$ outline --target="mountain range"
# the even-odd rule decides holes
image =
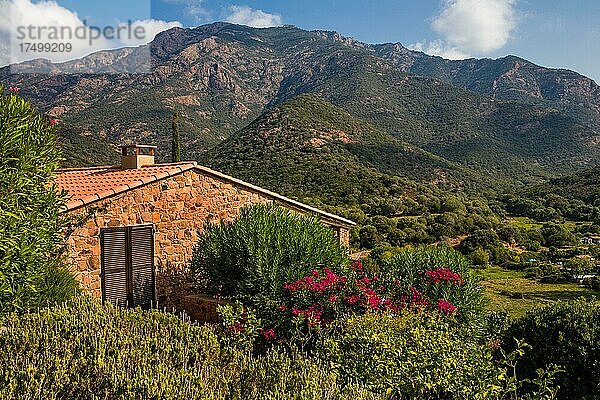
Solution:
[[[42,111],[61,120],[61,143],[68,166],[116,162],[115,144],[130,142],[157,144],[164,161],[170,158],[170,121],[173,108],[181,109],[182,157],[199,160],[240,177],[270,186],[285,185],[285,192],[307,197],[313,190],[298,193],[297,186],[316,187],[326,174],[351,181],[353,176],[389,176],[461,190],[467,188],[498,188],[537,182],[597,165],[600,160],[600,88],[593,80],[571,71],[545,68],[514,56],[497,59],[446,60],[408,49],[400,44],[366,44],[333,32],[304,30],[290,26],[261,29],[219,22],[190,29],[174,28],[161,33],[145,47],[104,51],[58,65],[40,59],[21,65],[48,69],[46,74],[12,74],[9,67],[0,68],[0,82],[8,86],[19,86],[23,95],[33,101]],[[118,74],[119,64],[133,65],[149,49],[153,59],[150,74]],[[331,184],[330,190],[348,190]],[[283,181],[277,177],[285,173],[288,178]]]

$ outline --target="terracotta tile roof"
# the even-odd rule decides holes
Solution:
[[[180,162],[182,163],[160,164],[143,167],[139,169],[123,169],[111,166],[86,168],[60,169],[57,174],[56,181],[59,190],[66,190],[67,196],[66,211],[72,210],[153,182],[173,176],[192,169],[201,174],[213,177],[261,194],[287,207],[300,211],[318,214],[325,221],[337,225],[349,227],[355,225],[354,222],[288,198],[238,179],[200,165],[195,162]]]
[[[195,167],[196,162],[183,162],[185,163],[163,164],[151,166],[145,166],[139,169],[123,169],[111,166],[87,168],[61,169],[57,172],[56,183],[59,190],[64,190],[68,193],[66,207],[70,210],[126,191],[186,171]]]

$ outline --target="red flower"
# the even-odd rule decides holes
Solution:
[[[15,86],[11,86],[10,88],[9,86],[9,91],[15,94],[19,93],[20,90],[21,89]]]
[[[57,124],[58,120],[56,119],[50,119],[50,121],[49,121],[51,125],[53,125]]]
[[[344,299],[348,305],[353,305],[359,302],[360,300],[360,296],[355,294],[355,295],[348,296]]]
[[[346,282],[347,278],[338,276],[328,269],[323,269],[324,277],[317,270],[313,270],[310,275],[293,282],[284,284],[284,288],[292,292],[296,292],[302,290],[306,290],[312,293],[322,293],[326,291],[338,288]]]
[[[425,274],[428,280],[432,283],[437,284],[443,282],[449,282],[457,284],[463,283],[463,279],[461,275],[452,271],[447,268],[437,268],[439,269],[430,270],[426,271]]]
[[[370,285],[371,284],[371,280],[368,277],[364,276],[356,281],[357,285],[360,287],[366,287]]]
[[[391,299],[387,299],[385,300],[384,300],[382,304],[383,304],[385,308],[394,312],[396,312],[402,307],[394,304],[393,303]]]
[[[300,309],[296,308],[292,308],[292,314],[297,315],[302,315],[304,311]]]
[[[358,272],[362,272],[363,269],[363,265],[361,261],[356,261],[352,263],[351,266],[354,270]]]
[[[427,306],[429,303],[427,299],[423,296],[423,294],[413,287],[410,288],[411,294],[411,303],[416,306]]]
[[[234,333],[243,332],[245,331],[245,327],[239,322],[237,322],[233,325],[231,325],[227,328]]]
[[[278,310],[283,312],[287,310],[287,307],[284,305],[282,305],[278,307]]]
[[[328,301],[332,303],[338,302],[337,301],[337,296],[333,294],[332,293],[329,297]]]
[[[456,308],[453,304],[446,300],[442,298],[438,299],[438,308],[439,310],[447,315],[449,315],[455,312]]]
[[[263,332],[263,335],[266,340],[274,340],[276,337],[275,331],[271,328]]]

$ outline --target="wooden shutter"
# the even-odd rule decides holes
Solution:
[[[103,301],[124,306],[137,307],[135,306],[149,307],[155,296],[154,253],[153,225],[141,225],[116,228],[101,229],[102,291]]]
[[[127,266],[128,262],[127,251],[127,229],[119,229],[103,230],[101,233],[101,254],[102,276],[102,293],[103,301],[112,303],[117,305],[124,306],[128,304],[128,270]]]
[[[132,306],[150,306],[154,298],[154,281],[153,226],[134,226],[130,228],[131,268],[132,296]]]

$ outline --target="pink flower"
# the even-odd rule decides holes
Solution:
[[[337,302],[337,296],[333,294],[331,294],[328,299],[329,302],[332,303],[333,303]]]
[[[397,312],[401,307],[397,305],[393,304],[394,303],[390,300],[392,299],[385,299],[382,304],[383,304],[385,308],[394,312]]]
[[[381,302],[380,298],[376,295],[378,294],[374,294],[370,296],[369,295],[367,302],[368,306],[372,309],[378,309]]]
[[[363,266],[361,261],[354,261],[351,266],[355,271],[360,272],[363,270]]]
[[[345,299],[346,303],[350,305],[354,305],[360,301],[360,296],[358,295],[353,295],[345,297]]]
[[[296,308],[292,308],[291,312],[292,312],[293,315],[302,315],[304,311],[300,309]]]
[[[11,86],[10,88],[9,86],[9,91],[15,94],[18,94],[20,90],[21,89],[15,86]]]
[[[411,297],[410,299],[412,304],[416,306],[427,306],[429,303],[427,299],[423,296],[423,294],[413,287],[410,288],[411,293]]]
[[[430,270],[426,271],[425,274],[429,282],[436,284],[443,282],[449,282],[457,284],[463,284],[463,279],[461,275],[452,271],[447,268],[437,268],[439,269]]]
[[[442,298],[438,299],[438,308],[439,310],[447,315],[449,315],[455,312],[457,307],[453,305],[453,304],[446,300]]]
[[[263,332],[263,335],[266,340],[274,340],[276,337],[275,331],[271,328]]]
[[[49,121],[51,125],[53,125],[57,124],[58,120],[56,119],[50,119],[50,121]]]
[[[324,277],[316,270],[311,271],[310,275],[304,277],[296,281],[284,284],[283,288],[293,292],[304,290],[314,293],[322,293],[329,290],[338,288],[341,286],[347,281],[347,278],[338,276],[333,272],[328,269],[323,269]]]

